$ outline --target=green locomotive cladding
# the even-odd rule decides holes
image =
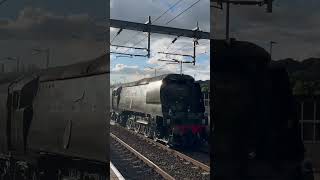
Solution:
[[[205,128],[207,124],[204,114],[205,109],[203,102],[203,98],[199,84],[195,82],[193,78],[189,75],[171,74],[157,76],[157,77],[141,79],[141,80],[112,87],[111,110],[112,119],[124,126],[148,137],[163,141],[171,145],[178,145],[187,146],[203,140],[205,135]]]
[[[93,60],[66,66],[52,68],[30,73],[12,73],[0,74],[0,170],[0,179],[6,179],[10,180],[21,179],[59,179],[63,175],[81,172],[94,173],[106,178],[108,134],[105,119],[108,108],[109,95],[105,92],[108,91],[108,77],[109,75],[107,57],[108,56],[104,55]]]

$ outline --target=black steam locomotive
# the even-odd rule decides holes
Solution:
[[[211,45],[213,54],[211,64],[212,66],[213,82],[212,86],[214,99],[210,102],[214,104],[211,127],[212,131],[210,141],[213,163],[212,167],[215,179],[278,179],[291,180],[302,179],[300,169],[304,151],[299,129],[299,122],[295,113],[294,99],[291,90],[289,78],[285,68],[270,63],[271,57],[264,49],[252,43],[248,42],[232,40],[228,41],[222,40],[212,40]]]
[[[67,66],[52,68],[38,72],[30,73],[16,73],[0,74],[0,179],[10,180],[49,179],[60,179],[65,176],[74,177],[78,179],[92,178],[94,176],[106,179],[109,170],[107,170],[107,156],[108,152],[107,141],[108,134],[105,119],[109,104],[108,87],[108,75],[109,77],[107,56],[104,55],[94,60]]]
[[[112,87],[111,110],[111,118],[120,124],[143,134],[148,137],[163,141],[174,146],[178,145],[187,146],[194,143],[205,134],[205,128],[207,123],[204,117],[204,112],[205,110],[200,85],[194,81],[193,77],[186,75],[172,74],[168,74],[151,78],[147,78],[134,82]]]

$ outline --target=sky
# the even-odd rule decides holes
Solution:
[[[266,6],[247,6],[231,5],[230,12],[230,36],[240,40],[244,40],[254,42],[269,51],[270,47],[270,41],[274,41],[278,44],[274,44],[272,50],[272,59],[277,60],[287,58],[292,58],[299,61],[312,57],[320,58],[320,38],[319,34],[320,30],[320,13],[319,9],[320,5],[320,0],[274,0],[273,13],[266,13]],[[216,25],[212,27],[212,35],[215,38],[220,39],[225,37],[225,7],[223,11],[212,7],[211,16],[211,23]]]
[[[209,0],[201,0],[187,11],[167,25],[166,23],[198,0],[183,0],[155,22],[153,21],[179,0],[128,0],[111,0],[110,8],[110,18],[113,19],[129,21],[141,23],[145,23],[150,15],[152,24],[193,30],[198,24],[201,30],[206,32],[210,32],[210,4]],[[151,34],[151,57],[124,57],[111,53],[111,83],[129,82],[149,77],[155,76],[154,68],[157,68],[157,75],[171,73],[180,73],[180,66],[175,64],[168,64],[158,61],[158,59],[170,59],[174,58],[185,61],[190,61],[190,58],[181,58],[181,56],[166,56],[157,52],[171,52],[192,55],[193,51],[193,39],[180,37],[173,45],[171,42],[176,37],[167,35]],[[188,64],[183,64],[183,74],[187,74],[193,76],[197,80],[208,80],[210,77],[210,44],[209,40],[200,40],[196,50],[197,57],[195,66]],[[141,32],[124,30],[115,38],[114,38],[119,29],[110,28],[110,42],[114,45],[120,45],[140,47],[147,48],[147,39],[141,41],[146,35]],[[146,51],[111,47],[111,52],[124,52],[136,54],[146,54]],[[141,44],[137,44],[140,40]]]
[[[62,0],[23,0],[8,0],[0,6],[0,61],[5,64],[5,71],[7,72],[16,70],[16,63],[13,61],[1,61],[11,56],[13,59],[20,58],[20,70],[33,65],[42,68],[46,68],[46,55],[45,50],[38,54],[31,49],[38,49],[43,50],[49,48],[49,67],[61,66],[89,60],[96,58],[106,53],[106,38],[109,33],[109,29],[107,28],[106,17],[109,12],[109,7],[107,1],[96,0],[84,1],[70,0],[66,1]]]

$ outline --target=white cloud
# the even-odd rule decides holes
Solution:
[[[114,0],[110,0],[110,8],[114,8]]]
[[[175,0],[164,1],[160,0],[144,1],[144,5],[142,7],[139,0],[132,0],[128,1],[124,0],[113,1],[113,7],[111,10],[111,19],[116,19],[143,23],[146,22],[148,16],[150,15],[153,23],[159,25],[163,25],[195,1],[189,0],[182,1],[180,5],[174,10],[165,15],[156,22],[153,22],[155,18],[164,12],[168,7],[176,2]],[[171,43],[175,36],[169,36],[157,34],[151,34],[151,57],[145,61],[145,66],[149,66],[157,69],[157,75],[180,72],[180,64],[168,64],[165,62],[158,61],[158,59],[175,59],[187,61],[191,61],[193,59],[180,56],[169,55],[167,56],[157,52],[166,52],[193,55],[193,39],[189,38],[179,37],[174,44]],[[210,8],[209,1],[200,1],[199,3],[181,16],[165,26],[188,29],[193,29],[198,21],[201,29],[205,31],[209,31]],[[110,32],[110,41],[114,44],[147,48],[147,42],[146,33],[124,30],[117,36],[118,29],[112,29]],[[123,81],[122,75],[126,77],[126,81],[133,80],[137,80],[146,77],[150,77],[154,76],[154,69],[152,69],[141,66],[135,69],[127,68],[122,65],[122,70],[110,74],[113,80]],[[194,76],[195,73],[197,78],[204,79],[208,79],[210,70],[206,68],[209,64],[209,57],[208,55],[208,60],[196,66],[183,64],[183,69],[184,73]],[[210,55],[210,48],[208,40],[200,40],[196,50],[197,55],[205,53]],[[146,54],[146,51],[111,47],[111,52],[116,52],[138,54]],[[112,55],[110,60],[114,60],[116,56]]]
[[[278,42],[273,49],[272,57],[275,59],[290,58],[294,58],[297,60],[302,60],[311,57],[320,57],[320,40],[319,36],[320,26],[320,20],[319,22],[320,14],[318,8],[320,5],[320,1],[314,0],[309,0],[307,3],[303,1],[297,1],[284,0],[280,1],[274,1],[273,13],[265,13],[265,6],[261,7],[253,6],[231,6],[230,11],[231,18],[230,21],[230,36],[245,41],[250,41],[255,43],[269,51],[269,42],[274,41]],[[211,9],[212,14],[211,23],[215,25],[210,33],[216,38],[225,38],[225,10],[219,10],[215,8]]]
[[[64,16],[58,15],[52,12],[40,8],[24,7],[18,14],[16,18],[7,19],[0,22],[0,53],[2,57],[11,56],[21,56],[21,66],[27,66],[33,64],[41,67],[45,67],[45,54],[34,55],[32,49],[35,48],[41,49],[50,48],[50,67],[70,64],[93,59],[100,56],[105,53],[106,49],[105,42],[105,31],[104,27],[93,22],[86,13],[71,14],[67,14]]]
[[[123,64],[116,64],[114,68],[112,68],[112,70],[113,72],[118,71],[118,72],[120,71],[131,70],[129,71],[134,70],[138,68],[138,66],[131,66]]]
[[[165,11],[172,5],[178,1],[174,0],[165,0],[167,1],[159,0],[144,0],[142,3],[141,0],[116,0],[112,1],[111,16],[112,19],[118,19],[144,23],[147,21],[148,16],[151,16],[151,20],[154,20]],[[210,28],[210,4],[209,0],[203,0],[198,3],[193,7],[177,18],[166,26],[172,26],[182,28],[191,29],[195,27],[198,20],[201,29],[209,32]],[[192,4],[195,0],[184,0],[172,11],[170,11],[165,15],[158,20],[155,24],[164,25],[168,21],[184,10]]]
[[[113,33],[117,31],[117,28],[110,27],[110,33]]]

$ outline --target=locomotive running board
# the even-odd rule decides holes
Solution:
[[[141,120],[137,120],[136,122],[142,124],[147,125],[150,124],[146,121]]]

